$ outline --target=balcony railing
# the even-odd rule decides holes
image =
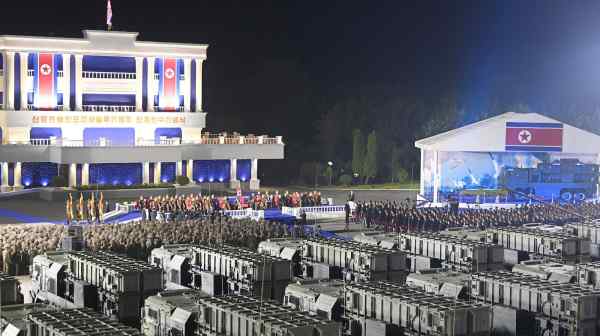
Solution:
[[[83,105],[82,107],[83,111],[98,112],[135,112],[136,106],[122,105]]]
[[[159,73],[155,73],[154,75],[154,79],[157,80],[161,79],[160,78],[160,74]],[[181,80],[185,80],[185,74],[180,74],[179,79]]]
[[[27,72],[27,76],[29,77],[33,77],[35,73],[35,70],[31,69],[28,69]],[[63,77],[64,75],[64,74],[63,70],[58,70],[57,73],[57,77]]]
[[[33,111],[40,110],[40,109],[32,104],[28,104],[27,106],[27,110]],[[55,111],[61,111],[65,108],[64,107],[63,105],[58,105],[53,109],[50,110]]]
[[[108,72],[88,71],[83,71],[82,74],[82,78],[101,79],[136,79],[136,73],[122,72]]]
[[[175,109],[175,112],[185,112],[185,108],[184,106],[180,106]],[[155,111],[159,111],[160,109],[161,108],[157,105],[154,105],[154,109]]]
[[[102,138],[91,141],[89,140],[83,140],[65,139],[52,137],[48,139],[31,139],[28,141],[9,141],[10,145],[52,146],[67,147],[145,147],[168,146],[191,145],[209,145],[230,144],[241,145],[247,143],[238,137],[207,137],[199,140],[183,141],[179,138],[162,139],[158,142],[153,139],[144,139],[140,138],[136,140],[134,144],[128,143],[113,143],[110,139]],[[271,138],[264,138],[260,144],[283,144],[281,137],[273,137]]]

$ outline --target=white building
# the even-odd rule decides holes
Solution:
[[[460,202],[473,202],[490,203],[518,201],[516,195],[530,194],[549,201],[561,199],[565,201],[580,200],[598,196],[598,164],[600,160],[600,136],[574,127],[548,117],[535,113],[520,113],[508,112],[503,114],[420,140],[415,142],[415,146],[421,150],[421,176],[420,193],[433,203],[444,202],[451,197],[458,197]],[[502,190],[510,190],[518,191],[512,196]]]
[[[128,184],[170,182],[178,175],[185,175],[197,183],[226,183],[235,188],[246,183],[250,189],[258,188],[258,159],[283,159],[284,147],[281,137],[204,133],[206,113],[202,108],[202,73],[208,45],[137,41],[138,33],[86,30],[83,39],[18,36],[0,36],[0,138],[1,186],[27,187],[46,186],[56,174],[68,176],[69,186],[96,184]]]

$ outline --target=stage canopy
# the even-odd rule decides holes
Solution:
[[[546,199],[580,200],[598,196],[597,166],[600,161],[600,136],[571,126],[554,119],[535,113],[520,113],[508,112],[491,118],[427,138],[416,141],[415,146],[421,150],[421,175],[420,194],[434,203],[446,201],[450,198],[456,197],[465,202],[478,201],[483,202],[482,198],[489,198],[494,202],[510,202],[517,199],[516,195],[524,193]]]

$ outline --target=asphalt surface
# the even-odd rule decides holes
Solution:
[[[0,199],[0,224],[11,224],[37,222],[63,223],[65,216],[65,203],[58,201],[48,201],[36,199],[5,199]],[[417,192],[406,190],[357,190],[355,193],[355,200],[367,201],[402,200],[408,198],[415,199]],[[349,190],[329,190],[320,190],[323,196],[327,198],[333,198],[335,204],[343,204],[347,199]],[[283,188],[279,190],[287,190]]]

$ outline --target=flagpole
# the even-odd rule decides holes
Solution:
[[[109,0],[107,1],[107,5],[106,20],[108,32],[112,30],[112,10],[111,1]]]

